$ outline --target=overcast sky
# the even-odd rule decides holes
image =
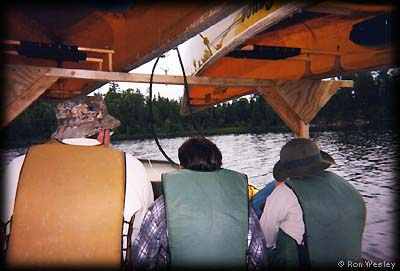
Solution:
[[[182,73],[177,54],[175,50],[171,50],[165,54],[167,56],[164,58],[160,58],[160,59],[155,70],[155,74],[182,75]],[[160,96],[172,99],[178,100],[182,97],[183,93],[183,85],[173,85],[157,84],[153,84],[153,96],[156,95],[157,96],[160,92]],[[148,96],[149,83],[135,83],[117,82],[121,90],[125,90],[129,88],[134,89],[139,89],[143,95]],[[151,74],[152,69],[156,60],[157,59],[153,59],[145,64],[131,71],[132,73],[136,73]],[[109,88],[109,84],[108,83],[103,86],[95,91],[94,93],[101,93],[103,94],[107,92]]]

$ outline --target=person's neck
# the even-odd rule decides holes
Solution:
[[[62,143],[67,144],[73,145],[90,146],[100,145],[101,143],[95,139],[88,138],[84,138],[85,137],[81,138],[67,138],[62,140]]]

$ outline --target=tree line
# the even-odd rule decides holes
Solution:
[[[121,126],[116,129],[113,139],[152,138],[151,122],[153,124],[158,137],[168,137],[192,135],[200,132],[205,135],[214,134],[239,133],[259,133],[289,130],[280,118],[268,104],[258,93],[216,105],[200,112],[195,113],[191,116],[180,116],[180,101],[157,96],[152,98],[152,112],[149,111],[149,98],[136,89],[121,90],[117,83],[111,82],[109,86],[109,90],[104,96],[109,113],[121,121]],[[312,121],[312,129],[340,129],[350,127],[354,128],[367,126],[378,127],[395,127],[395,121],[398,97],[397,87],[399,80],[399,74],[397,69],[359,73],[341,78],[355,81],[353,89],[339,89]],[[57,127],[57,121],[55,117],[54,107],[46,99],[39,99],[20,115],[9,125],[2,129],[3,142],[7,145],[26,145],[44,141],[50,137]]]

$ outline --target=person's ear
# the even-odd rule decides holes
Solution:
[[[288,180],[288,178],[287,178],[283,180],[276,180],[275,183],[275,187],[279,186],[280,184]]]

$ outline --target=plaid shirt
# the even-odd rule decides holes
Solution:
[[[164,197],[160,196],[149,208],[143,220],[139,234],[131,246],[131,250],[132,264],[134,269],[145,270],[152,270],[167,269],[169,266],[169,251],[167,233],[166,219]],[[247,270],[260,270],[265,268],[267,261],[267,257],[264,237],[261,230],[258,219],[253,209],[250,207],[249,225],[248,236],[247,238],[248,242],[246,254],[247,266]]]

